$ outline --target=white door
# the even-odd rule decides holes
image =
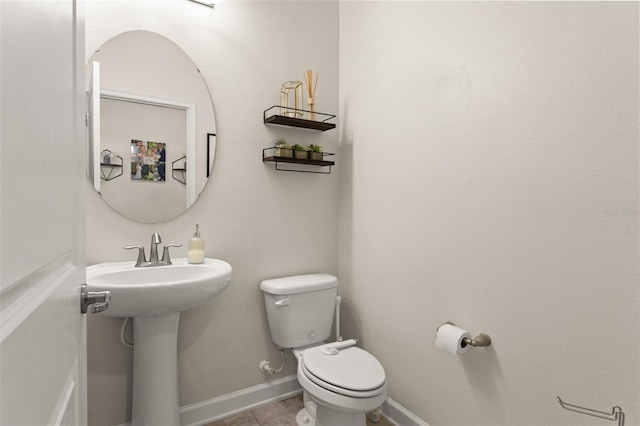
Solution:
[[[80,312],[80,286],[85,280],[84,249],[84,146],[84,98],[83,91],[84,23],[74,0],[15,1],[1,0],[0,5],[0,92],[1,96],[0,189],[0,424],[4,426],[86,425],[86,363],[85,334],[86,320]]]

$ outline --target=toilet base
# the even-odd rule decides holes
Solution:
[[[315,426],[366,426],[366,413],[362,412],[350,412],[338,411],[322,405],[318,404],[317,409],[317,416],[315,420]]]
[[[318,406],[319,423],[310,415],[305,408],[301,409],[296,416],[296,424],[299,426],[366,426],[366,413],[347,413],[335,411],[327,408]]]
[[[297,413],[296,418],[296,424],[299,426],[315,426],[315,419],[309,415],[309,414],[305,408],[303,408]]]

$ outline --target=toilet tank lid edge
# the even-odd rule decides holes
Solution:
[[[317,273],[315,274],[309,274],[292,276],[270,279],[262,281],[260,285],[260,289],[267,293],[275,295],[281,295],[301,293],[328,289],[337,287],[338,283],[337,278],[331,274],[323,273]]]

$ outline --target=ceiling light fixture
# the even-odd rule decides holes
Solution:
[[[190,0],[190,1],[209,7],[214,8],[215,5],[213,1],[209,0],[210,1],[202,0]],[[215,2],[217,3],[221,2],[219,1]]]

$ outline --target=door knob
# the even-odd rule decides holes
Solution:
[[[81,287],[81,313],[87,313],[87,309],[89,306],[92,313],[98,313],[103,311],[107,309],[109,305],[111,299],[111,295],[110,291],[93,292],[89,291],[87,285],[83,284]]]

